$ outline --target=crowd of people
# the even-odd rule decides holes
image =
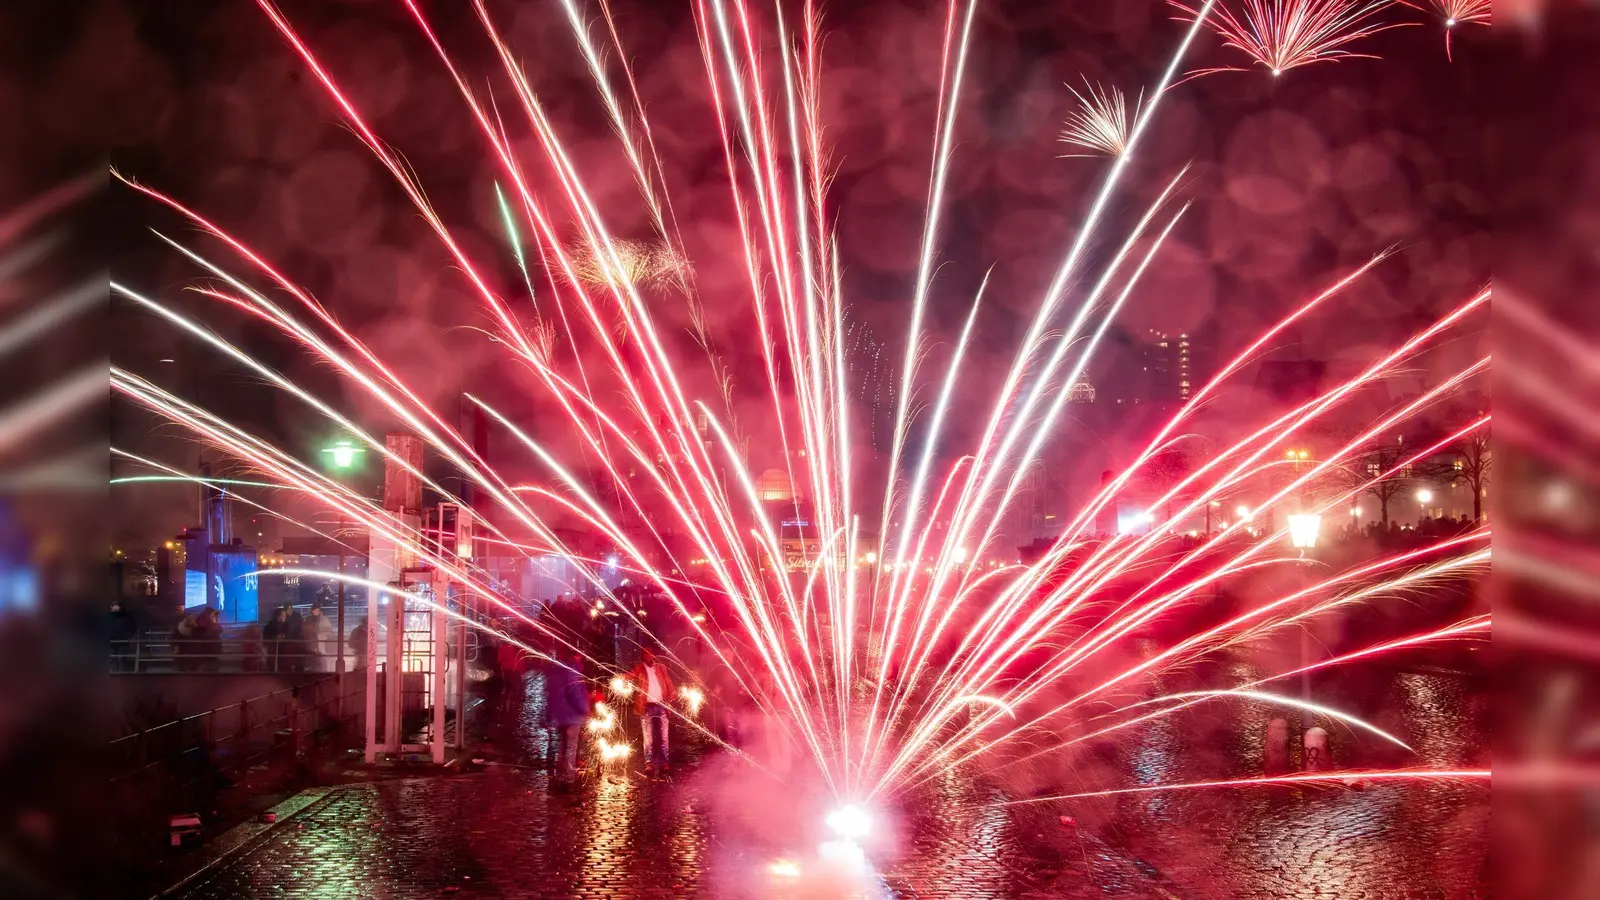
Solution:
[[[265,624],[249,623],[229,636],[225,636],[219,609],[209,606],[192,611],[178,610],[165,637],[174,665],[180,672],[212,672],[237,669],[247,672],[334,672],[338,648],[333,619],[317,606],[313,606],[304,614],[287,604],[279,607]],[[149,634],[133,611],[120,601],[111,604],[107,630],[113,671],[133,671],[141,656],[148,665],[160,657],[137,645]],[[346,650],[347,667],[359,664],[352,658],[365,652],[365,637],[359,625]],[[158,635],[166,622],[150,622]]]
[[[303,672],[333,672],[337,648],[334,625],[320,607],[312,606],[305,616],[288,604],[278,608],[265,626],[251,623],[242,630],[239,641],[242,667],[245,671]]]
[[[664,776],[671,771],[675,736],[684,725],[680,718],[699,712],[681,700],[679,680],[649,642],[642,646],[638,662],[615,679],[599,672],[613,667],[598,665],[586,649],[563,647],[538,663],[527,649],[531,635],[516,630],[499,639],[490,656],[494,667],[486,686],[498,719],[508,723],[520,722],[528,709],[528,677],[541,672],[543,720],[535,724],[547,730],[555,782],[561,788],[572,786],[590,761],[592,747],[601,745],[600,738],[615,745],[625,742],[639,750],[646,777]],[[729,702],[717,711],[716,720],[706,722],[730,746],[748,745],[750,735],[762,729],[749,725],[754,703]],[[613,730],[590,734],[588,723],[605,718],[600,705],[606,703]],[[711,686],[711,693],[731,697],[743,696],[739,691],[727,690],[719,684]]]

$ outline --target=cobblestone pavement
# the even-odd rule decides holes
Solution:
[[[1061,790],[1245,775],[1259,767],[1259,735],[1267,710],[1231,708],[1227,719],[1174,719],[1142,733],[1124,752],[1074,759],[1068,770],[1034,767],[977,784],[950,778],[898,815],[894,850],[874,850],[879,885],[858,895],[903,898],[1249,897],[1274,898],[1430,898],[1466,900],[1487,895],[1487,790],[1473,785],[1391,785],[1368,788],[1212,790],[996,807],[995,800]],[[543,739],[532,702],[518,723],[498,733],[494,746],[526,767],[494,766],[476,774],[339,787],[185,890],[184,898],[415,898],[440,896],[526,898],[767,898],[839,896],[839,892],[789,882],[771,868],[777,858],[805,859],[818,838],[795,830],[794,822],[819,820],[822,800],[756,775],[724,755],[709,755],[660,782],[627,775],[593,779],[571,795],[553,790],[542,767]],[[1319,685],[1319,695],[1345,692],[1369,697],[1375,719],[1413,745],[1427,764],[1481,763],[1481,714],[1460,677],[1401,672],[1374,684]],[[1349,765],[1398,763],[1351,733],[1334,731],[1334,754]]]

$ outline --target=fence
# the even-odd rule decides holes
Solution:
[[[212,638],[179,638],[164,630],[150,629],[124,639],[114,639],[109,642],[109,665],[112,674],[192,672],[291,672],[334,673],[339,646],[333,633],[321,640],[269,640],[245,634],[242,630],[233,630]],[[347,637],[344,651],[346,670],[356,669],[364,660],[363,656],[349,646]]]
[[[205,810],[220,791],[259,772],[267,781],[279,781],[299,771],[314,753],[355,744],[364,707],[365,677],[353,673],[342,695],[337,675],[272,692],[140,730],[110,742],[112,808],[151,825],[172,812]]]

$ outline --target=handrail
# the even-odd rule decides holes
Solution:
[[[358,689],[334,694],[304,707],[293,705],[274,716],[251,722],[249,714],[252,705],[259,707],[285,694],[297,695],[308,690],[315,694],[325,685],[336,684],[339,676],[333,675],[301,685],[286,687],[234,703],[181,717],[111,740],[107,748],[130,750],[138,754],[137,764],[111,777],[110,782],[117,783],[189,756],[196,751],[205,751],[209,765],[212,748],[224,741],[231,741],[235,752],[245,751],[215,771],[221,771],[251,764],[278,748],[271,742],[256,751],[251,745],[251,736],[269,727],[276,734],[282,722],[290,722],[292,751],[298,756],[303,732],[300,727],[303,716],[309,713],[318,717],[319,723],[308,730],[314,735],[323,729],[320,718],[330,706],[351,712],[335,719],[336,725],[359,717],[359,704],[344,704],[347,700],[364,692],[364,679],[357,679]],[[179,725],[179,741],[185,744],[156,759],[148,759],[148,745],[150,736]],[[220,714],[235,708],[238,712],[237,726],[228,737],[218,738],[212,725]],[[202,721],[207,725],[202,735],[197,735],[193,743],[182,740],[182,726]],[[201,773],[184,781],[184,785],[192,784],[205,776]]]
[[[340,676],[335,674],[327,677],[307,682],[301,685],[290,686],[215,708],[181,717],[110,741],[111,745],[169,727],[216,713],[239,705],[264,701],[285,693],[297,693],[306,688],[337,681]]]

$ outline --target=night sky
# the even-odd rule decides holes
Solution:
[[[1488,277],[1484,137],[1475,112],[1474,29],[1460,29],[1450,64],[1438,24],[1400,7],[1388,19],[1417,21],[1351,47],[1383,57],[1309,66],[1274,79],[1263,70],[1203,76],[1170,91],[1093,246],[1088,272],[1186,162],[1179,200],[1194,203],[1123,312],[1116,343],[1089,372],[1099,385],[1117,379],[1145,329],[1193,332],[1230,356],[1264,324],[1386,246],[1401,248],[1377,273],[1272,351],[1276,356],[1358,364],[1480,286]],[[473,329],[487,320],[441,246],[253,3],[150,2],[100,16],[92,58],[138,88],[109,112],[118,171],[169,193],[233,230],[312,292],[344,323],[442,406],[468,385],[555,442],[536,385]],[[974,402],[987,398],[1110,164],[1104,158],[1070,159],[1056,137],[1074,102],[1063,83],[1112,83],[1131,93],[1153,83],[1184,31],[1164,2],[985,3],[979,12],[950,188],[951,204],[932,304],[933,363],[944,354],[986,269],[995,267],[966,390]],[[944,13],[938,4],[858,2],[825,7],[823,112],[838,174],[832,195],[852,320],[868,326],[895,360],[901,351],[927,185]],[[493,162],[439,61],[396,2],[287,2],[282,7],[381,134],[417,172],[431,201],[512,300],[525,295],[495,217]],[[614,7],[654,124],[700,288],[743,403],[762,402],[747,290],[701,60],[685,5],[621,0]],[[649,237],[644,211],[555,2],[489,3],[618,236]],[[333,432],[309,411],[224,364],[142,313],[115,302],[114,360],[285,444],[313,449]],[[144,230],[150,226],[227,261],[227,254],[168,211],[120,187],[115,192],[116,278],[187,310],[294,378],[339,397],[340,386],[321,366],[214,302],[180,290],[202,274]],[[423,4],[474,87],[510,104],[510,91],[467,3]],[[188,466],[195,452],[176,431],[119,402],[112,442]],[[124,530],[182,526],[191,500],[143,489]],[[1248,62],[1205,34],[1190,52],[1187,69]],[[677,329],[689,378],[707,368],[683,329]],[[1467,339],[1441,352],[1454,361],[1478,348]],[[681,325],[683,312],[665,298],[656,314]],[[743,424],[754,431],[766,420],[753,405]],[[370,417],[352,391],[342,406]]]

